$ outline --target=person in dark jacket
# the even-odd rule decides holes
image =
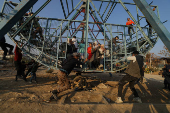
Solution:
[[[111,51],[111,42],[112,44],[112,50],[115,54],[116,50],[116,47],[118,43],[123,43],[119,41],[119,36],[114,37],[116,38],[112,38],[112,43],[111,40],[108,42],[108,47]]]
[[[6,60],[6,56],[8,51],[7,47],[10,48],[9,51],[9,55],[12,54],[12,53],[14,46],[7,43],[6,42],[5,36],[4,38],[3,36],[0,40],[0,46],[4,52],[3,56],[3,60]]]
[[[69,43],[67,45],[66,57],[72,56],[71,55],[75,52],[77,52],[77,49],[76,49],[74,44],[72,40],[73,39],[69,39]],[[63,52],[65,53],[65,49]]]
[[[137,102],[142,103],[141,99],[140,99],[136,90],[134,87],[135,84],[138,79],[142,77],[143,75],[144,77],[143,64],[143,56],[139,55],[139,52],[138,51],[134,51],[132,54],[132,56],[128,57],[127,60],[130,60],[130,63],[125,71],[126,75],[119,81],[118,92],[118,97],[116,101],[114,102],[119,103],[123,103],[122,99],[121,99],[122,97],[122,93],[123,87],[126,83],[130,82],[129,83],[130,88],[134,95],[134,99],[133,100]]]
[[[34,62],[31,72],[32,78],[31,76],[30,83],[32,83],[33,78],[37,84],[36,73],[36,72],[40,66],[38,62]]]
[[[170,59],[167,59],[167,63],[169,64],[165,65],[162,75],[164,78],[165,76],[164,83],[164,87],[165,85],[164,89],[169,89],[170,91]]]
[[[57,89],[56,89],[52,91],[52,95],[50,99],[50,100],[54,98],[55,99],[57,100],[57,97],[58,93],[59,93],[66,90],[70,88],[70,84],[68,79],[67,78],[68,74],[69,75],[76,65],[84,64],[79,61],[78,60],[80,56],[78,53],[74,53],[72,54],[74,55],[70,56],[62,62],[62,66],[58,72],[57,74],[58,78],[58,85]]]
[[[30,74],[33,67],[33,65],[35,62],[36,61],[32,59],[27,65],[28,66],[28,70],[26,74],[26,77]]]

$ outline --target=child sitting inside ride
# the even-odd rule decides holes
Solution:
[[[84,59],[85,47],[84,40],[81,40],[81,44],[80,42],[79,47],[80,58],[83,59]]]

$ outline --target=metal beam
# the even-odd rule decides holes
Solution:
[[[60,1],[63,11],[65,18],[66,20],[66,15],[63,3],[63,1],[61,0]]]
[[[88,24],[89,20],[89,0],[87,0],[86,5],[86,26],[85,39],[85,58],[87,58],[87,54],[88,40],[88,26],[89,22]]]
[[[7,14],[6,18],[3,19],[0,23],[0,38],[1,38],[13,27],[26,12],[39,0],[23,0],[8,14]]]
[[[168,49],[169,51],[170,49],[170,35],[169,31],[168,31],[160,20],[158,16],[157,18],[157,16],[152,10],[148,4],[145,0],[133,0],[141,11],[152,26],[152,27],[158,35],[162,41]]]
[[[51,3],[51,0],[47,0],[35,13],[22,24],[14,33],[12,37],[12,38],[16,37],[16,36],[25,26],[27,24],[41,11],[50,1]]]

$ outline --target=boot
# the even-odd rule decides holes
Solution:
[[[102,68],[103,66],[103,64],[101,64],[100,63],[99,68]]]
[[[9,55],[13,55],[14,54],[10,49],[9,54]]]
[[[7,56],[3,56],[2,60],[9,60],[5,57]]]
[[[140,103],[142,103],[141,99],[139,97],[135,97],[134,99],[133,97],[133,101]]]

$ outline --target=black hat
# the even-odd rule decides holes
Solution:
[[[76,38],[76,36],[73,36],[73,38]]]
[[[117,37],[119,40],[119,36],[116,36],[115,39]]]
[[[139,54],[139,52],[137,51],[135,51],[131,54]]]

